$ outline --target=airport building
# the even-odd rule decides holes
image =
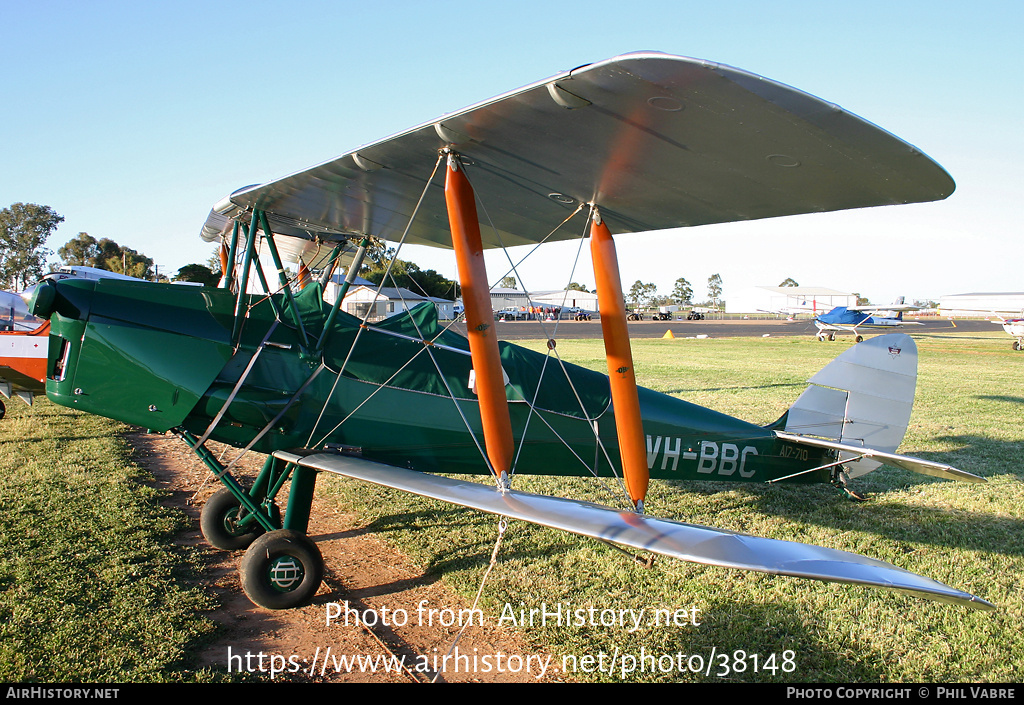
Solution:
[[[496,311],[533,306],[568,309],[575,307],[594,312],[598,310],[598,294],[573,290],[548,290],[525,292],[519,290],[495,287],[490,292],[492,310]]]

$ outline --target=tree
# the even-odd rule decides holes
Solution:
[[[517,289],[517,281],[515,276],[510,275],[502,278],[500,281],[498,286],[501,288],[513,289]]]
[[[720,299],[722,292],[722,277],[717,273],[708,278],[708,295],[712,302],[716,302]]]
[[[680,277],[675,283],[671,296],[673,303],[677,305],[687,305],[692,302],[693,292],[691,285],[685,278]]]
[[[779,287],[799,287],[799,284],[795,280],[791,278],[787,278],[782,282],[780,283]]]
[[[87,233],[81,232],[78,236],[57,250],[64,264],[68,266],[75,265],[99,268],[143,279],[153,279],[153,260],[131,248],[123,246],[108,238],[97,240]]]
[[[369,273],[376,270],[385,270],[389,261],[393,258],[396,253],[395,248],[387,248],[383,240],[375,237],[371,237],[365,251],[365,256],[360,268],[359,275],[364,276]]]
[[[219,273],[213,271],[207,266],[200,264],[189,264],[180,268],[177,273],[173,278],[173,281],[192,282],[202,283],[205,286],[217,286],[220,277]]]
[[[64,219],[51,208],[34,204],[16,203],[0,211],[0,280],[7,289],[22,290],[42,276],[46,259],[52,252],[44,247],[47,238]]]
[[[100,267],[111,271],[142,279],[153,279],[153,260],[131,248],[120,246],[110,240],[104,239],[99,243],[102,249],[105,241],[113,245],[106,248],[109,253],[100,261]]]
[[[63,263],[68,266],[94,266],[100,254],[97,240],[85,232],[80,232],[77,236],[58,249],[57,253]]]
[[[433,270],[421,270],[417,264],[406,260],[396,259],[392,265],[386,286],[401,287],[425,296],[452,300],[457,297],[457,284]],[[380,284],[384,280],[385,270],[382,268],[373,270],[365,274],[365,278],[375,284]]]
[[[221,246],[217,245],[214,249],[211,255],[206,262],[205,267],[216,274],[219,279],[223,275],[221,263]]]
[[[576,282],[571,282],[566,288],[566,290],[571,291],[579,291],[583,292],[590,293],[586,288],[586,287]]]
[[[636,307],[647,305],[657,296],[657,288],[655,284],[651,283],[644,284],[638,279],[632,286],[628,295],[628,300],[633,303]]]

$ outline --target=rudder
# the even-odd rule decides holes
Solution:
[[[890,334],[873,338],[849,348],[810,379],[810,385],[787,412],[784,430],[789,433],[819,437],[851,446],[865,447],[892,453],[898,448],[908,427],[915,394],[917,373],[917,349],[913,339],[904,334]],[[850,477],[857,477],[873,470],[881,464],[876,460],[864,458],[846,463]]]

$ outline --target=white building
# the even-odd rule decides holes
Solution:
[[[806,309],[808,313],[817,312],[826,312],[837,306],[857,306],[857,295],[822,287],[807,286],[789,287],[780,287],[756,286],[729,293],[726,299],[726,313],[753,313],[778,312],[788,309]]]
[[[533,301],[543,307],[560,308],[564,310],[575,307],[590,311],[598,311],[598,295],[594,293],[572,290],[559,290],[534,294]]]
[[[590,311],[597,311],[597,294],[572,290],[549,290],[526,292],[516,289],[495,287],[490,290],[491,307],[493,311],[498,311],[512,309],[525,310],[532,305],[543,308],[557,308],[567,309],[575,307]]]
[[[437,310],[438,318],[442,320],[451,320],[454,316],[453,301],[420,295],[403,288],[385,287],[378,290],[376,286],[372,285],[353,285],[346,295],[341,306],[342,310],[361,319],[365,317],[369,322],[375,322],[408,310],[425,301],[432,302]],[[329,282],[323,297],[327,303],[333,304],[341,287],[334,282]]]
[[[491,307],[493,311],[498,311],[513,308],[520,309],[530,305],[530,300],[526,292],[511,288],[494,287],[490,291]]]

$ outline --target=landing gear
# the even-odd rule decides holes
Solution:
[[[200,528],[208,543],[215,548],[232,551],[247,548],[259,536],[265,532],[263,526],[253,517],[244,522],[247,511],[243,511],[239,501],[229,489],[222,488],[208,499],[200,514]],[[271,513],[276,525],[280,525],[280,511],[274,503]]]
[[[308,604],[318,590],[323,578],[324,566],[322,556],[315,543],[300,531],[281,529],[264,534],[255,540],[245,553],[240,568],[242,588],[251,601],[260,606],[270,609],[288,609]]]
[[[863,336],[859,335],[858,334],[855,338],[855,342],[858,343],[862,342],[864,340]]]
[[[1020,351],[1024,350],[1024,343],[1019,340],[1013,342],[1013,349],[1016,351]],[[0,418],[2,418],[2,414],[0,414]]]
[[[271,609],[287,609],[308,603],[321,585],[324,569],[322,555],[314,542],[306,536],[316,480],[316,471],[279,460],[272,455],[267,457],[262,469],[247,491],[220,461],[187,430],[175,429],[178,434],[225,486],[208,500],[201,513],[200,522],[203,534],[211,545],[224,550],[247,549],[240,566],[241,583],[245,594],[257,605]],[[291,480],[284,517],[275,500],[283,486]]]

